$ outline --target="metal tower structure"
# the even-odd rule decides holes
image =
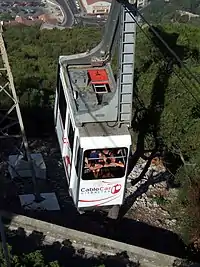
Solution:
[[[7,54],[3,37],[3,28],[1,23],[0,34],[0,49],[1,55],[0,78],[0,91],[1,95],[0,99],[2,103],[1,102],[1,107],[5,101],[7,105],[10,101],[10,108],[9,106],[6,112],[5,108],[0,114],[0,138],[2,139],[17,138],[21,138],[24,151],[21,151],[24,157],[28,164],[31,171],[34,188],[35,197],[38,202],[40,199],[40,195],[36,183],[36,178],[32,160],[29,150],[28,143],[25,132],[18,98],[15,89],[13,77],[9,63]],[[18,125],[19,130],[18,134],[13,134],[12,131],[13,126],[15,126]]]
[[[1,55],[0,70],[0,98],[1,102],[0,119],[0,139],[17,138],[25,138],[24,142],[27,146],[27,142],[25,134],[23,134],[24,130],[19,104],[14,85],[12,73],[9,64],[6,50],[3,37],[3,28],[1,24],[0,33],[0,51]],[[17,125],[18,125],[18,133],[13,134],[12,132],[12,128]],[[8,104],[9,102],[10,106],[9,108],[4,107],[4,103]],[[20,133],[20,129],[21,127],[21,131]]]
[[[0,62],[0,102],[1,100],[0,107],[0,151],[2,149],[4,141],[6,147],[7,146],[11,146],[7,149],[13,149],[12,144],[12,140],[18,139],[18,145],[21,140],[21,148],[19,148],[18,155],[11,155],[11,159],[13,157],[14,160],[10,170],[14,173],[18,175],[20,171],[21,177],[25,177],[28,172],[32,178],[32,180],[34,187],[34,191],[35,201],[38,202],[42,201],[43,199],[40,195],[39,190],[37,186],[35,164],[35,159],[31,158],[33,154],[30,153],[28,143],[25,132],[19,102],[15,88],[14,83],[13,77],[9,63],[6,49],[3,36],[3,27],[1,22],[0,29],[0,51],[1,55]],[[10,141],[5,143],[5,139]]]

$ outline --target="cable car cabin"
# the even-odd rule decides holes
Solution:
[[[57,86],[54,113],[56,131],[64,163],[66,175],[69,185],[69,191],[78,210],[91,209],[108,206],[111,211],[117,210],[116,205],[121,205],[123,202],[126,183],[127,169],[127,165],[131,144],[131,137],[128,128],[131,124],[132,116],[133,89],[136,28],[135,12],[132,11],[132,4],[128,3],[128,8],[124,7],[124,2],[116,1],[112,1],[111,9],[102,41],[94,48],[84,53],[59,57]],[[118,48],[118,73],[116,81],[111,66],[111,61],[116,43],[119,43]]]
[[[116,127],[111,128],[105,123],[92,123],[86,125],[78,130],[80,135],[80,148],[82,152],[80,164],[79,187],[77,201],[76,203],[79,209],[83,208],[116,205],[120,205],[123,203],[126,184],[126,177],[128,157],[130,151],[131,139],[129,132],[125,127],[120,128]]]
[[[76,121],[76,113],[73,109],[73,104],[70,98],[70,92],[62,75],[59,76],[56,94],[54,113],[56,131],[61,151],[67,179],[69,186],[69,191],[74,203],[78,210],[86,210],[107,207],[109,208],[115,205],[122,205],[124,198],[127,174],[127,166],[131,143],[131,137],[127,126],[123,124],[120,128],[115,122],[89,122],[81,124]],[[89,74],[88,85],[93,87],[94,90],[103,92],[104,95],[109,91],[110,85],[107,77],[104,72],[100,70],[95,72],[90,70]],[[102,77],[104,82],[102,84]]]
[[[79,210],[92,209],[99,206],[122,205],[124,199],[124,195],[126,184],[127,163],[131,144],[131,137],[126,127],[119,128],[115,127],[111,128],[105,123],[90,123],[86,124],[82,127],[73,127],[73,125],[70,121],[70,117],[68,117],[65,126],[64,137],[64,143],[61,134],[59,139],[66,174],[69,185],[69,190],[74,202],[74,203]]]

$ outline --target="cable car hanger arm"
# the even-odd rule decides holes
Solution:
[[[113,0],[111,6],[110,12],[108,18],[105,28],[105,30],[103,38],[101,42],[97,47],[100,46],[100,48],[99,53],[100,51],[99,57],[104,56],[105,60],[106,60],[108,56],[110,60],[111,59],[113,55],[114,48],[120,34],[120,27],[123,27],[122,23],[120,19],[121,12],[123,12],[123,8],[127,9],[131,12],[133,16],[137,16],[136,15],[137,0],[130,0],[130,2],[127,0]],[[94,55],[97,56],[98,58],[98,55]]]
[[[108,16],[107,22],[106,22],[104,34],[101,42],[95,47],[89,51],[87,51],[84,53],[77,54],[68,56],[60,56],[60,63],[65,63],[66,60],[68,65],[72,65],[89,64],[92,62],[102,62],[102,63],[106,62],[112,58],[116,42],[120,34],[120,27],[122,27],[120,19],[120,15],[124,8],[128,9],[132,14],[134,17],[136,13],[137,1],[138,0],[133,0],[131,4],[128,0],[113,0],[111,6],[110,12]]]

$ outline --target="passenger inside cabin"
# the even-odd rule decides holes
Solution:
[[[123,163],[120,155],[118,154],[114,155],[114,153],[110,153],[110,158],[108,159],[109,161],[109,166],[113,166],[115,167],[119,166],[120,167],[124,167],[124,163]]]
[[[103,154],[101,153],[99,153],[99,154],[98,164],[102,164],[100,165],[104,166],[106,160]]]
[[[102,167],[98,165],[100,164],[95,164],[95,162],[90,161],[88,164],[88,166],[89,170],[93,172],[94,178],[98,178],[99,177],[99,173],[101,168]]]
[[[92,150],[86,158],[85,156],[85,162],[86,172],[87,174],[87,169],[93,173],[94,177],[94,178],[98,178],[99,174],[99,172],[102,166],[101,165],[98,161],[99,161],[99,152],[95,150]]]
[[[120,171],[120,173],[122,172],[118,169],[115,168],[117,167],[121,167],[120,169],[125,167],[125,163],[124,159],[123,152],[120,148],[120,150],[116,149],[105,149],[101,150],[91,150],[86,152],[85,159],[85,168],[84,173],[90,175],[92,175],[90,179],[105,178],[111,178],[120,175],[118,172]]]
[[[99,154],[96,150],[92,150],[92,151],[89,152],[91,153],[87,153],[85,157],[85,163],[88,164],[90,162],[96,163],[97,162],[99,158]]]
[[[114,178],[114,176],[111,172],[109,168],[103,168],[102,171],[101,177],[105,179],[106,178]]]
[[[104,156],[108,158],[109,156],[110,158],[110,155],[111,151],[107,149],[103,149],[102,154],[103,152]]]
[[[93,150],[92,150],[89,155],[89,159],[92,160],[94,160],[94,162],[97,162],[99,158],[99,151]]]

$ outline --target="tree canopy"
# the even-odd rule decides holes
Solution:
[[[56,85],[56,72],[58,61],[58,57],[61,55],[67,55],[85,51],[95,46],[100,39],[100,31],[95,28],[81,28],[67,29],[61,31],[57,29],[40,31],[39,26],[32,27],[28,27],[21,25],[16,27],[9,27],[5,33],[5,38],[7,45],[7,50],[15,81],[17,91],[21,101],[21,105],[27,104],[30,105],[42,105],[49,104],[48,99],[54,92]]]
[[[200,4],[198,0],[173,0],[168,1],[152,0],[149,6],[145,7],[146,8],[142,10],[142,12],[147,20],[152,23],[168,23],[173,20],[174,21],[176,21],[184,23],[188,23],[199,25],[200,21],[200,18],[196,17],[189,19],[187,15],[182,17],[179,13],[178,11],[186,11],[195,14],[200,15]]]
[[[154,35],[149,29],[145,31],[148,37],[147,39],[143,32],[139,32],[138,35],[136,50],[136,75],[137,82],[135,104],[137,109],[139,107],[149,112],[148,117],[148,124],[152,127],[156,127],[159,132],[159,136],[163,138],[165,144],[170,149],[174,150],[178,146],[182,153],[188,157],[192,156],[200,143],[200,121],[198,116],[199,108],[199,86],[198,81],[200,82],[199,54],[200,48],[198,44],[200,40],[200,32],[196,27],[185,25],[177,24],[154,28],[163,39],[178,56],[187,68],[187,70],[183,67],[165,47]],[[138,103],[137,99],[141,100]]]
[[[157,149],[166,150],[173,155],[174,159],[178,156],[182,163],[180,167],[174,173],[177,182],[181,184],[177,201],[173,206],[176,207],[175,216],[179,218],[182,233],[186,233],[188,238],[200,238],[200,233],[199,222],[200,222],[198,198],[200,189],[199,170],[200,120],[199,92],[200,78],[199,58],[200,46],[200,30],[194,26],[182,24],[157,26],[152,29],[147,28],[143,31],[138,32],[136,51],[136,82],[134,103],[133,107],[134,115],[133,127],[139,134],[143,132],[143,137],[147,140],[146,147],[148,149],[149,145]],[[172,170],[173,160],[168,162],[166,157],[165,159],[168,170]],[[178,59],[168,50],[162,41],[178,56]],[[158,39],[154,31],[160,35],[163,39]]]

